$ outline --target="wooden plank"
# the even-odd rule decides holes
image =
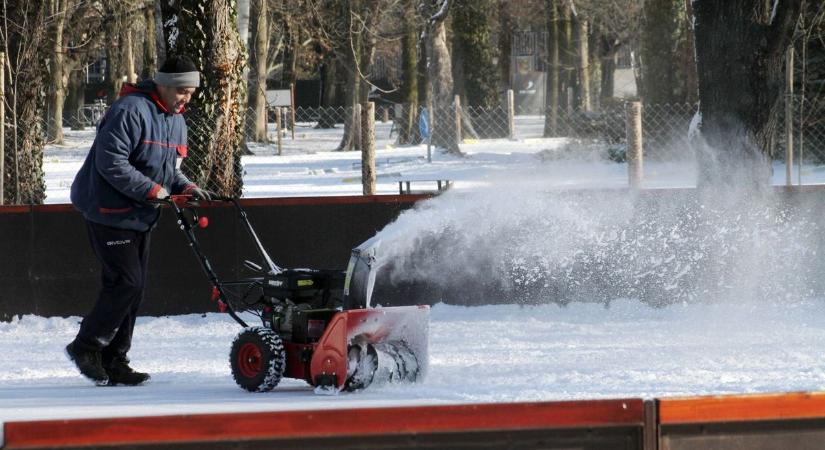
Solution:
[[[614,400],[401,407],[255,413],[212,414],[122,418],[87,419],[11,422],[5,424],[5,449],[13,449],[54,446],[131,445],[155,443],[229,441],[250,439],[309,438],[388,435],[399,433],[465,432],[470,431],[552,429],[591,427],[644,426],[644,407],[641,399],[621,399]]]
[[[815,393],[801,392],[782,394],[734,396],[716,396],[662,399],[659,402],[659,424],[667,425],[745,421],[796,419],[825,418],[825,393]]]

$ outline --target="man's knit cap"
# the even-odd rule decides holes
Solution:
[[[155,83],[162,85],[173,87],[199,87],[200,83],[200,74],[192,60],[185,56],[176,56],[167,59],[156,74],[154,78]]]

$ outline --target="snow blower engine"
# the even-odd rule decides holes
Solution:
[[[194,231],[208,226],[208,219],[198,215],[198,203],[190,196],[172,196],[159,201],[170,207],[212,286],[212,300],[244,328],[235,338],[230,351],[231,370],[237,384],[248,391],[261,392],[273,390],[284,377],[304,380],[321,393],[359,390],[378,382],[413,382],[422,378],[426,370],[429,315],[429,306],[370,307],[376,269],[376,254],[381,241],[374,237],[353,250],[347,270],[284,269],[275,265],[252,226],[245,211],[235,198],[217,198],[212,201],[231,203],[257,250],[258,261],[246,260],[243,265],[256,275],[244,279],[228,281],[219,279],[199,244]],[[249,326],[244,319],[255,315],[261,320],[261,326]]]

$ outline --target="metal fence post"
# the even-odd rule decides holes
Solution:
[[[353,136],[353,140],[356,145],[360,145],[362,137],[362,133],[361,124],[363,113],[363,109],[361,104],[357,103],[354,107],[353,114],[353,130],[354,134]]]
[[[382,110],[382,123],[386,123],[389,122],[389,108],[387,107],[383,107]]]
[[[5,76],[5,53],[0,52],[0,205],[4,205],[5,163],[4,164],[5,157]]]
[[[362,166],[362,175],[363,195],[375,195],[376,191],[375,149],[375,102],[368,102],[363,105],[361,117],[361,136]]]
[[[279,156],[282,155],[282,150],[281,121],[282,120],[281,107],[275,107],[276,136],[277,147]]]
[[[643,177],[643,152],[642,129],[642,106],[640,102],[628,102],[626,105],[626,115],[627,119],[626,134],[627,147],[626,154],[628,165],[629,184],[632,189],[636,189],[640,187]]]
[[[786,171],[786,185],[791,187],[792,183],[793,151],[793,93],[794,89],[793,76],[794,52],[793,46],[789,46],[786,55],[786,81],[785,104],[785,127],[786,149],[785,155]]]
[[[428,128],[429,130],[427,138],[427,159],[428,163],[432,163],[432,137],[434,128],[435,118],[434,119],[435,114],[434,107],[433,109],[432,94],[428,98],[428,103],[427,107],[428,115],[427,113]]]
[[[459,94],[454,96],[455,108],[455,119],[456,137],[456,141],[459,145],[462,141],[462,137],[461,116],[461,103]]]
[[[296,121],[295,100],[295,83],[290,83],[290,109],[291,111],[290,116],[291,138],[293,140],[295,140],[295,125]]]
[[[510,139],[514,139],[515,129],[514,118],[515,114],[514,107],[514,93],[512,89],[507,89],[507,104],[508,126],[508,136]]]

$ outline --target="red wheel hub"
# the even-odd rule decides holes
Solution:
[[[238,366],[241,373],[244,377],[253,378],[260,374],[262,370],[262,355],[259,347],[252,343],[247,343],[242,345],[238,353]]]

